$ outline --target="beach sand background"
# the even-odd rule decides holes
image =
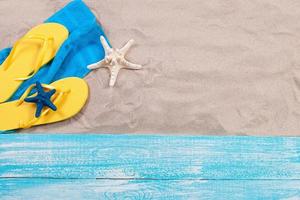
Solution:
[[[144,134],[182,134],[207,135],[300,135],[300,0],[190,0],[186,1],[182,0],[85,0],[86,4],[91,8],[98,17],[113,47],[121,47],[131,38],[136,39],[136,45],[128,55],[129,60],[145,65],[142,71],[132,71],[122,70],[115,88],[108,88],[109,72],[104,69],[92,72],[85,78],[90,86],[90,96],[89,101],[81,113],[74,118],[60,123],[29,129],[21,132],[34,133],[121,133]],[[32,27],[42,22],[66,4],[69,0],[0,0],[0,47],[3,48],[11,45]]]

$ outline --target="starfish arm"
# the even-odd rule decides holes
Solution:
[[[57,107],[51,102],[51,98],[56,92],[56,90],[54,89],[48,92],[47,93],[47,98],[44,103],[45,103],[46,106],[55,111],[57,110]]]
[[[123,58],[122,57],[121,62],[124,66],[123,68],[129,69],[138,70],[142,68],[142,65],[132,63]]]
[[[58,110],[57,109],[57,108],[50,100],[46,100],[48,101],[45,101],[45,105],[54,111]]]
[[[106,56],[110,54],[113,50],[109,45],[105,38],[102,36],[100,36],[100,40],[105,52],[105,54]]]
[[[134,40],[132,38],[131,40],[127,42],[127,43],[124,47],[119,50],[120,53],[124,55],[126,55],[126,54],[133,45],[134,44]]]
[[[112,67],[110,71],[111,71],[110,82],[109,81],[109,86],[112,87],[114,86],[117,80],[118,75],[121,68],[119,65],[116,65]]]
[[[52,90],[50,90],[47,94],[47,95],[49,98],[50,99],[56,92],[56,90],[54,89]]]
[[[43,104],[41,103],[36,103],[37,107],[36,110],[35,117],[38,118],[42,115],[41,114],[43,108]]]
[[[98,62],[87,66],[87,68],[91,70],[101,68],[105,66],[106,62],[106,60],[104,59]]]
[[[35,86],[38,92],[43,91],[43,88],[40,82],[36,82],[36,86]]]

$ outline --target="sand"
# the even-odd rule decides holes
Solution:
[[[85,78],[90,86],[90,95],[89,102],[81,113],[74,118],[60,123],[29,129],[21,132],[36,133],[44,132],[53,133],[121,133],[144,134],[181,134],[206,135],[300,135],[300,0],[209,0],[174,0],[170,1],[160,0],[108,0],[87,0],[85,1],[96,14],[101,22],[109,39],[114,47],[121,47],[131,38],[135,39],[137,44],[128,55],[129,60],[145,65],[143,71],[121,71],[116,87],[112,89],[108,87],[109,72],[104,69],[92,72]],[[0,25],[1,48],[8,46],[33,26],[40,23],[66,4],[68,0],[0,0]]]

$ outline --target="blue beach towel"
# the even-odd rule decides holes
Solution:
[[[101,27],[96,18],[87,6],[80,0],[74,0],[56,13],[44,22],[53,22],[62,24],[68,29],[70,33],[69,37],[58,51],[55,58],[51,62],[44,66],[30,79],[24,82],[12,97],[10,101],[19,99],[26,89],[37,81],[47,84],[49,84],[57,80],[68,77],[76,77],[83,78],[91,71],[86,67],[89,65],[103,59],[105,55],[99,38],[102,34],[105,38],[105,35]],[[0,52],[0,65],[8,55],[11,49],[5,49]]]
[[[4,50],[0,51],[0,64],[2,64],[5,60],[9,54],[11,50],[11,48],[5,48],[7,49],[2,49]]]

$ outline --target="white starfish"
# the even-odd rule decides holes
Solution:
[[[105,67],[109,69],[111,74],[110,79],[109,86],[112,87],[115,85],[120,69],[125,69],[138,70],[142,68],[142,66],[137,64],[134,64],[130,62],[125,59],[125,56],[134,43],[134,40],[130,40],[123,48],[119,49],[117,49],[111,48],[106,40],[103,36],[102,37],[101,35],[100,40],[103,46],[105,53],[105,58],[99,62],[92,64],[88,66],[88,69],[96,69]]]

